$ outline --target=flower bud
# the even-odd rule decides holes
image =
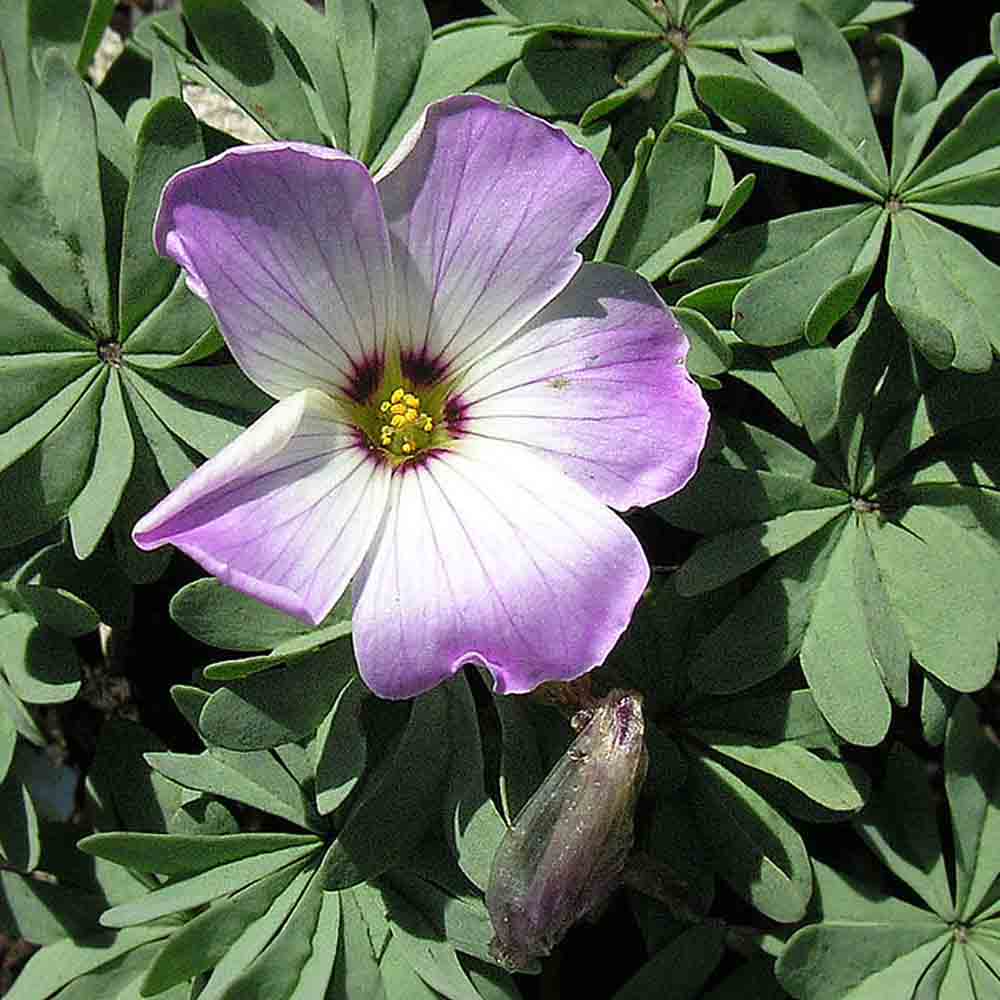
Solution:
[[[642,700],[639,693],[615,690],[593,707],[577,714],[573,725],[582,730],[521,811],[495,854],[485,901],[495,932],[490,951],[500,963],[514,970],[530,968],[535,958],[547,955],[577,920],[600,906],[621,883],[624,866],[633,844],[633,813],[646,770]]]

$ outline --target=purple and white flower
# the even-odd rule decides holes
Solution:
[[[615,512],[674,494],[693,476],[706,435],[709,413],[700,392],[684,370],[687,340],[649,283],[621,267],[583,263],[575,248],[602,218],[610,188],[591,154],[539,119],[472,95],[432,104],[374,180],[364,165],[335,150],[290,141],[240,147],[176,174],[165,188],[155,228],[156,249],[182,266],[191,289],[211,305],[230,350],[250,379],[277,400],[273,408],[139,520],[133,538],[144,550],[173,543],[226,584],[311,623],[319,623],[351,585],[354,641],[362,678],[380,696],[402,699],[427,690],[471,661],[491,670],[498,692],[524,692],[547,680],[569,680],[600,664],[621,634],[648,580],[648,564],[635,537]]]

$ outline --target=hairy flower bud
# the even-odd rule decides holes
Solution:
[[[490,947],[495,958],[510,969],[525,969],[536,957],[547,955],[575,922],[602,904],[621,883],[623,870],[633,843],[633,811],[646,771],[642,699],[638,693],[615,690],[593,708],[577,714],[574,725],[583,729],[521,811],[501,843],[494,858],[486,902],[496,935]]]

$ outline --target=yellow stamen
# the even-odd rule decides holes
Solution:
[[[412,453],[414,449],[412,442],[406,441],[401,445],[401,450],[404,454],[408,455]]]
[[[406,393],[403,398],[403,402],[409,407],[419,409],[420,401],[418,397],[410,393]]]
[[[401,388],[397,388],[392,392],[390,399],[391,403],[396,404],[403,400],[405,395],[405,391]]]

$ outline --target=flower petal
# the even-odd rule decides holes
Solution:
[[[163,193],[153,235],[158,252],[175,260],[186,271],[189,286],[213,308],[228,346],[247,375],[277,399],[304,388],[319,388],[330,394],[348,393],[383,355],[385,335],[393,323],[392,273],[385,222],[372,179],[363,165],[338,151],[302,143],[272,143],[233,148],[209,161],[178,172],[168,183]]]
[[[620,266],[586,263],[566,288],[512,341],[468,370],[459,386],[462,431],[473,436],[521,443],[551,462],[601,500],[618,509],[649,504],[677,492],[693,475],[708,432],[709,412],[700,390],[684,369],[688,340],[648,282]]]
[[[304,390],[278,403],[245,432],[196,471],[136,524],[133,535],[136,545],[148,551],[170,542],[227,585],[316,625],[321,622],[345,590],[371,544],[387,505],[391,468],[374,457],[353,428],[341,421],[337,406],[318,390]]]
[[[471,661],[492,671],[499,693],[525,692],[548,680],[570,680],[602,662],[629,621],[633,609],[648,580],[648,565],[637,541],[623,521],[564,476],[526,451],[499,443],[465,439],[454,449],[430,454],[424,463],[402,467],[394,478],[389,509],[377,539],[354,584],[354,639],[361,675],[380,697],[405,698],[427,690]]]
[[[474,95],[462,95],[430,105],[376,178],[390,231],[400,313],[399,325],[402,350],[427,366],[453,372],[502,343],[565,286],[582,261],[574,249],[603,216],[611,189],[591,153],[574,145],[563,132],[534,117]]]

